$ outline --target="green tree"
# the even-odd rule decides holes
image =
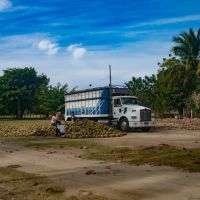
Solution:
[[[154,90],[153,92],[154,85],[156,81],[156,76],[154,75],[150,76],[145,76],[144,78],[140,77],[139,78],[133,77],[132,80],[124,84],[128,87],[129,91],[130,89],[131,94],[137,96],[139,100],[141,103],[142,104],[149,107],[154,108]]]
[[[184,62],[186,70],[194,70],[198,72],[199,74],[200,70],[200,66],[199,62],[200,58],[200,29],[195,33],[196,32],[192,29],[191,29],[187,32],[183,32],[179,35],[173,38],[174,43],[175,41],[175,45],[172,49],[172,52],[182,60],[182,62]]]
[[[160,64],[160,69],[157,76],[157,81],[154,88],[156,96],[157,101],[160,109],[160,112],[164,112],[177,111],[182,115],[183,115],[183,109],[186,108],[186,103],[188,99],[196,89],[198,84],[198,77],[195,71],[193,70],[187,71],[186,72],[184,63],[179,59],[175,58],[171,58],[167,59],[164,59],[162,64]]]
[[[143,104],[150,107],[154,109],[155,112],[164,113],[169,113],[172,111],[178,111],[183,117],[183,110],[187,109],[191,109],[196,107],[196,110],[200,110],[199,107],[199,99],[197,98],[200,92],[200,30],[199,28],[197,32],[191,29],[187,32],[183,32],[179,35],[173,38],[175,44],[172,50],[175,57],[170,54],[168,59],[164,58],[162,63],[159,63],[159,69],[156,78],[156,76],[141,78],[142,77],[137,78],[133,77],[132,80],[127,83],[126,84],[132,93],[134,95],[138,96],[142,103]]]
[[[38,113],[42,113],[46,115],[48,118],[48,115],[59,111],[62,112],[64,112],[64,106],[65,108],[64,101],[64,97],[66,90],[67,92],[68,85],[66,84],[62,86],[59,82],[56,86],[52,86],[44,87],[38,96],[38,100],[35,108],[34,111]]]
[[[10,113],[17,114],[17,119],[21,119],[25,110],[31,110],[37,99],[37,96],[41,89],[43,87],[47,85],[49,81],[47,77],[43,74],[42,75],[38,75],[34,68],[30,67],[26,67],[24,68],[10,68],[3,71],[3,75],[0,78],[1,86],[1,90],[0,99],[4,106],[4,112],[9,111]]]

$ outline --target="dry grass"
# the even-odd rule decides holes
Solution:
[[[83,153],[82,158],[99,160],[106,161],[111,162],[109,161],[116,162],[122,162],[135,165],[140,165],[147,164],[155,166],[169,166],[174,167],[192,172],[200,172],[200,148],[191,149],[179,148],[163,144],[161,145],[148,147],[143,149],[116,148],[110,148],[100,144],[87,140],[62,140],[58,139],[56,140],[30,141],[25,144],[26,147],[37,148],[49,148],[53,147],[54,148],[77,148],[79,149],[83,147],[82,151]]]
[[[64,200],[65,198],[63,194],[64,190],[65,189],[61,186],[56,185],[52,184],[49,180],[43,177],[38,176],[18,171],[14,169],[6,168],[0,168],[0,199],[7,200],[12,200],[10,199],[19,200],[39,200],[50,199],[48,200],[59,199]],[[54,188],[54,190],[49,190],[49,188]]]
[[[140,165],[147,164],[155,166],[169,166],[174,167],[188,171],[193,172],[200,172],[200,148],[194,149],[177,148],[172,146],[166,145],[162,144],[164,145],[154,146],[142,149],[134,150],[127,148],[101,148],[96,150],[96,152],[91,153],[86,156],[90,159],[102,160],[107,161],[122,162],[135,165]]]
[[[200,120],[199,118],[187,119],[189,118],[183,119],[166,118],[164,119],[157,119],[156,121],[158,126],[163,127],[172,128],[172,129],[174,128],[190,130],[200,130]]]
[[[44,177],[38,176],[31,174],[25,173],[14,169],[8,168],[2,168],[1,166],[0,171],[0,199],[3,200],[47,200],[45,199],[52,200],[109,200],[106,198],[102,197],[91,194],[84,196],[74,197],[76,196],[66,197],[65,194],[65,188],[59,185],[52,183],[52,181]]]
[[[41,120],[37,119],[33,120],[26,119],[22,120],[8,119],[0,119],[0,124],[16,125],[30,125],[34,124],[38,125],[39,123],[39,125],[46,124],[50,124],[50,120]]]

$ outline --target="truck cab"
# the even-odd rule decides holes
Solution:
[[[130,128],[140,128],[144,131],[149,131],[151,127],[155,125],[155,121],[151,119],[151,109],[148,108],[137,104],[137,97],[133,96],[113,96],[112,99],[112,113],[113,119],[117,121],[118,126],[120,130],[125,131],[126,131]]]

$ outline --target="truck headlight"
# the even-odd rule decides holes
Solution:
[[[137,116],[131,116],[131,119],[137,119]]]

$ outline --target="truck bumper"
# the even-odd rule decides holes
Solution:
[[[130,121],[129,124],[130,128],[140,128],[147,127],[151,127],[155,126],[155,121],[153,120],[151,121],[140,122],[134,121]]]

